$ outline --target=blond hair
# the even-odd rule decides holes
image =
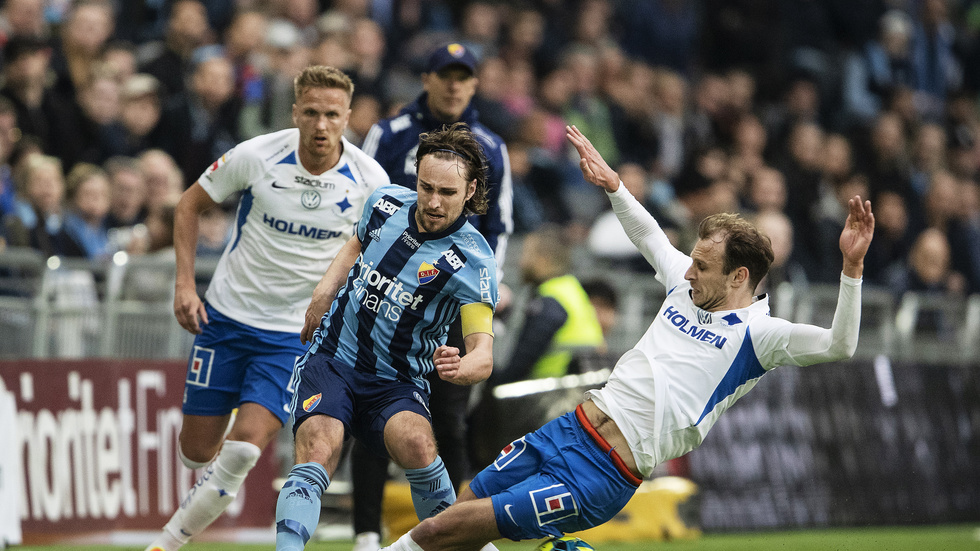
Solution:
[[[353,97],[354,85],[350,78],[342,71],[336,68],[328,66],[317,65],[306,67],[294,80],[294,92],[297,99],[308,89],[313,88],[331,88],[343,90],[346,94],[349,100]]]

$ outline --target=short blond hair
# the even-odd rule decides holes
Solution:
[[[351,79],[342,71],[336,68],[328,66],[317,65],[306,67],[294,80],[294,89],[295,97],[298,99],[304,91],[310,88],[331,88],[343,90],[346,94],[349,100],[353,97],[354,85]]]

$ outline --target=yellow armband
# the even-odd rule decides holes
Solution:
[[[474,333],[486,333],[493,336],[492,325],[493,310],[489,304],[480,302],[463,305],[460,310],[460,314],[462,329],[462,333],[464,337]]]

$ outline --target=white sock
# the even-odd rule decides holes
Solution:
[[[388,547],[382,549],[382,551],[425,551],[411,538],[411,532],[408,532]]]
[[[146,551],[175,551],[192,537],[202,531],[221,515],[233,500],[244,481],[247,474],[256,463],[262,451],[253,444],[247,442],[226,440],[217,456],[194,486],[190,490],[189,494],[165,526],[162,534],[148,547]]]
[[[178,444],[178,454],[181,461],[188,469],[195,470],[205,467],[211,461],[200,462],[194,461],[188,458],[184,453],[181,447]]]

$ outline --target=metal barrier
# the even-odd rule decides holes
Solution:
[[[46,258],[32,249],[9,248],[0,255],[0,358],[75,358],[94,357],[184,358],[194,337],[178,326],[172,311],[175,265],[173,256],[128,257],[119,253],[110,261],[100,263],[76,259]],[[964,298],[910,292],[897,301],[887,289],[866,285],[862,293],[862,329],[855,359],[868,359],[883,355],[893,359],[942,364],[971,362],[980,355],[980,295]],[[610,354],[618,355],[630,349],[643,335],[661,305],[666,290],[652,275],[593,268],[589,276],[600,275],[619,292],[619,322],[607,339]],[[835,284],[783,285],[774,290],[770,299],[774,314],[794,321],[829,327],[835,312],[839,287]],[[505,358],[522,320],[522,310],[533,291],[526,287],[516,288],[509,331],[501,331],[494,346],[499,358]],[[218,258],[198,258],[195,267],[199,290],[202,294],[214,273]],[[508,264],[506,282],[518,281],[513,264]]]

